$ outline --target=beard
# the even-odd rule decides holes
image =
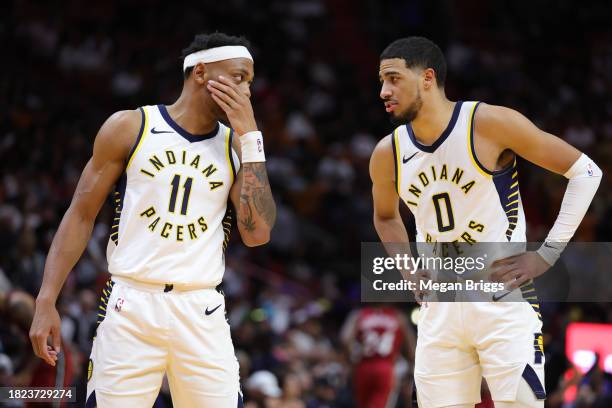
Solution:
[[[417,117],[423,103],[421,98],[419,89],[417,87],[417,93],[415,99],[410,106],[409,106],[402,112],[395,114],[392,111],[389,118],[391,123],[395,126],[397,126],[411,122]]]

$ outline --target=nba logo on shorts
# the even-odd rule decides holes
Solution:
[[[115,310],[118,312],[120,312],[123,304],[124,303],[124,299],[119,297],[115,305]]]

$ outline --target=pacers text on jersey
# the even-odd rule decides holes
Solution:
[[[177,154],[172,150],[165,150],[163,154],[152,154],[147,161],[152,165],[149,169],[141,168],[140,172],[152,178],[159,172],[174,167],[185,167],[199,171],[208,184],[208,188],[212,191],[223,185],[222,181],[208,179],[217,172],[217,168],[213,163],[200,165],[201,155],[190,157],[185,150]],[[178,242],[197,239],[207,231],[208,225],[204,217],[200,216],[185,224],[176,224],[162,219],[157,208],[150,206],[140,212],[140,216],[148,220],[147,228],[152,232],[158,232],[161,237],[167,239],[172,237]],[[184,187],[185,191],[180,211],[181,215],[187,215],[188,197],[193,181],[192,177],[183,177],[176,173],[172,183],[173,188],[168,211],[174,212],[177,190],[181,179],[186,179]]]

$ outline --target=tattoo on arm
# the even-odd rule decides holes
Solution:
[[[261,218],[268,228],[271,228],[274,224],[276,216],[276,209],[266,172],[265,163],[244,163],[242,171],[242,182],[240,199],[241,205],[244,209],[240,211],[241,214],[240,221],[244,228],[250,232],[256,229],[257,222],[257,218]]]
[[[253,220],[253,214],[251,206],[249,201],[249,197],[244,194],[240,196],[241,201],[246,209],[246,213],[243,213],[239,220],[245,229],[247,231],[251,232],[255,230],[255,220]]]
[[[265,222],[268,226],[272,226],[274,223],[276,215],[276,210],[274,204],[270,205],[269,196],[271,195],[269,190],[269,188],[267,192],[265,188],[258,188],[253,190],[252,197],[253,204],[255,208],[259,215],[263,218]]]

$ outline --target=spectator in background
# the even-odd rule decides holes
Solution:
[[[276,376],[270,372],[265,370],[261,370],[253,373],[246,381],[245,387],[248,397],[244,408],[274,408],[281,407],[281,401],[282,391],[279,386]]]
[[[280,405],[284,408],[305,408],[306,406],[303,401],[302,385],[298,376],[292,373],[287,373],[282,380],[282,396]]]

